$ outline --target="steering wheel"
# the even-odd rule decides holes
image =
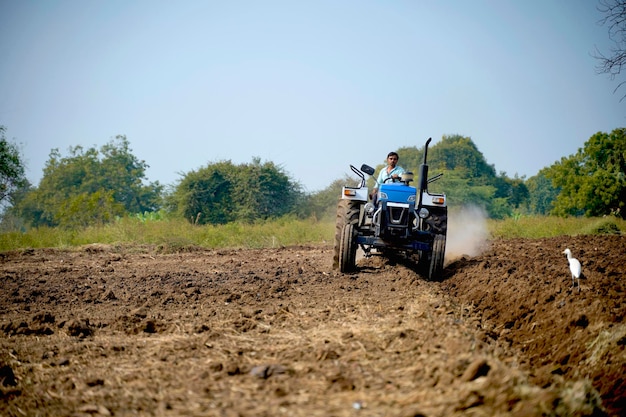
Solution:
[[[387,178],[382,182],[385,183],[386,183],[391,180],[391,182],[399,182],[401,181],[400,177],[395,178],[393,177],[389,177]]]

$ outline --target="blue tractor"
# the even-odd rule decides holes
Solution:
[[[363,163],[360,170],[351,165],[351,169],[360,179],[359,185],[354,187],[344,186],[337,210],[333,266],[343,272],[351,272],[356,270],[356,253],[359,246],[367,257],[375,253],[389,256],[399,254],[416,259],[419,273],[431,280],[440,279],[443,269],[447,230],[447,202],[445,194],[428,192],[428,184],[440,178],[443,174],[428,179],[427,151],[431,138],[425,143],[423,162],[420,167],[417,186],[410,185],[414,175],[410,172],[405,173],[396,181],[390,179],[383,184],[377,184],[378,194],[373,200],[369,202],[369,191],[366,185],[365,174],[373,176],[375,169]]]

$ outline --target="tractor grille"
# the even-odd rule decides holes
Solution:
[[[389,206],[388,204],[388,225],[392,227],[406,227],[408,224],[408,219],[409,211],[407,207],[403,207]]]

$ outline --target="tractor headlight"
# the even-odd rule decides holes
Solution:
[[[418,216],[423,219],[427,218],[430,214],[428,210],[424,207],[422,207],[418,212]]]
[[[410,195],[407,200],[407,202],[415,202],[416,200],[416,196],[414,195]]]
[[[384,192],[380,192],[380,199],[388,199],[388,195]]]

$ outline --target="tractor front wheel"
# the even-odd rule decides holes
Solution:
[[[343,227],[339,249],[339,268],[342,273],[350,272],[354,270],[356,265],[356,255],[357,245],[355,241],[356,234],[355,229],[353,224],[347,224]]]
[[[343,272],[348,272],[355,269],[357,244],[355,242],[357,226],[359,220],[360,206],[360,202],[342,199],[338,202],[335,235],[333,260],[333,267]]]

